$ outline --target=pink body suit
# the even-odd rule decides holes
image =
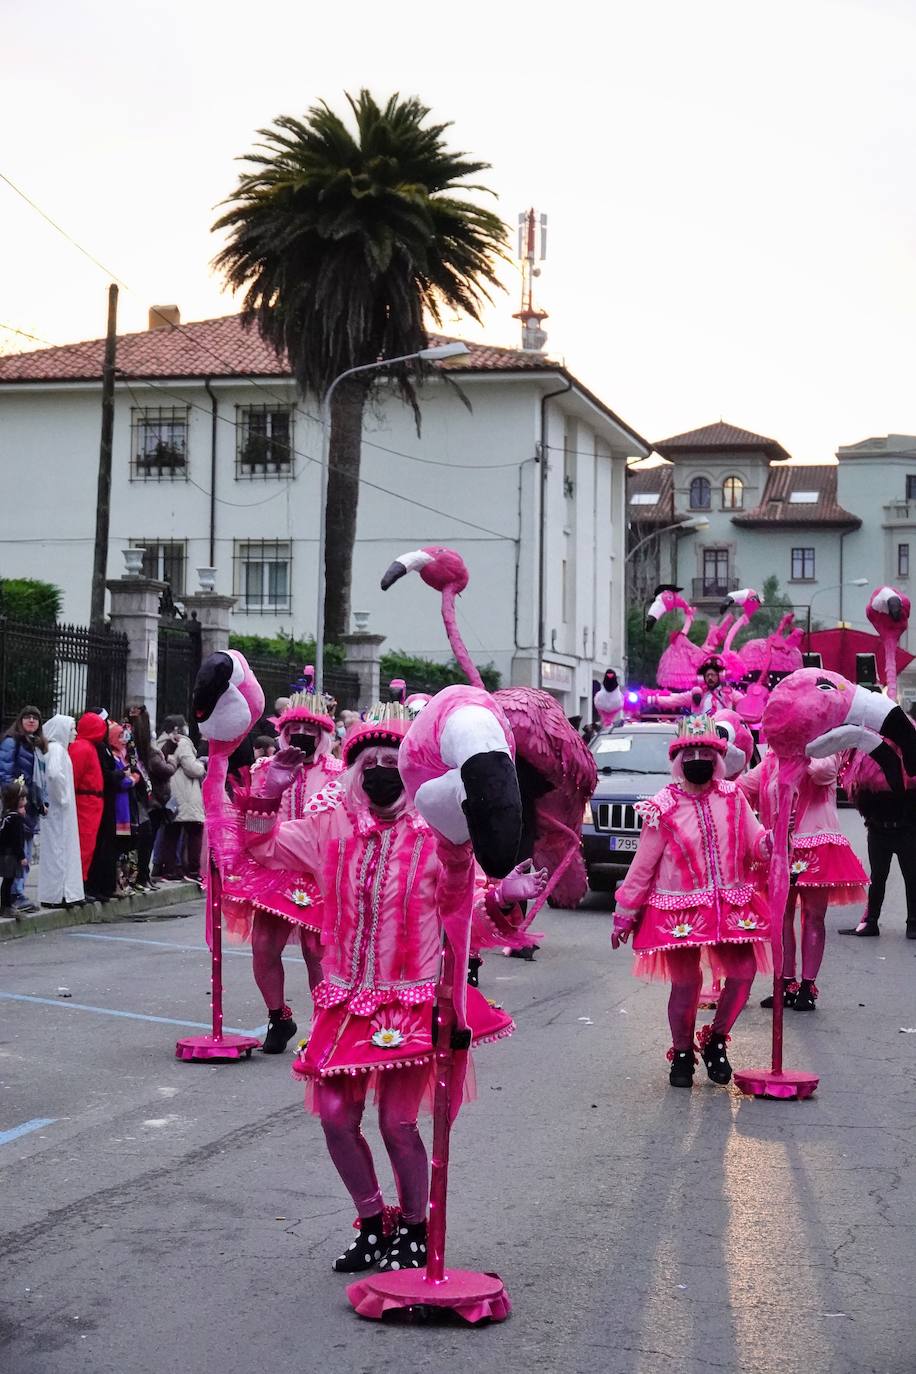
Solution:
[[[795,916],[797,897],[801,895],[802,978],[813,985],[822,961],[825,942],[825,918],[827,906],[865,902],[868,877],[845,836],[840,832],[836,801],[838,758],[832,755],[810,761],[799,788],[791,833],[790,886],[783,927],[783,976],[791,985],[790,994],[795,992],[796,955]],[[740,777],[738,784],[766,827],[775,829],[778,807],[778,760],[771,751],[757,767]]]
[[[615,922],[633,922],[634,976],[667,979],[672,983],[668,1011],[674,1051],[691,1050],[702,981],[701,957],[706,957],[714,974],[725,979],[711,1030],[726,1037],[747,1001],[755,973],[768,967],[770,913],[754,867],[768,856],[768,836],[735,784],[716,777],[705,788],[688,791],[676,780],[638,806],[644,821],[638,848],[628,875],[617,888]]]
[[[277,872],[268,870],[247,854],[227,878],[224,890],[224,907],[227,937],[251,942],[254,979],[269,1010],[282,1009],[284,1015],[292,1015],[285,1001],[282,955],[289,939],[297,932],[312,992],[322,979],[321,947],[322,905],[320,890],[310,869]],[[319,808],[328,810],[341,800],[339,781],[344,766],[328,752],[319,754],[312,763],[302,765],[280,799],[279,816],[283,821],[298,820]],[[271,759],[258,760],[251,772],[251,794],[261,796],[269,776]]]
[[[344,805],[274,826],[265,802],[253,802],[246,838],[250,855],[267,868],[313,871],[323,898],[324,979],[314,991],[315,1013],[310,1038],[294,1063],[294,1073],[307,1082],[307,1103],[320,1117],[331,1157],[362,1218],[374,1217],[382,1210],[381,1195],[369,1145],[359,1131],[368,1088],[375,1083],[381,1132],[391,1160],[404,1219],[412,1224],[425,1217],[428,1189],[427,1155],[416,1124],[421,1101],[430,1098],[434,1059],[432,1039],[433,1005],[441,944],[436,892],[439,869],[436,837],[418,813],[407,805],[394,820],[381,820],[369,807]],[[475,1045],[501,1038],[513,1030],[512,1019],[468,987],[467,1016]],[[251,825],[271,828],[261,835],[249,833]]]

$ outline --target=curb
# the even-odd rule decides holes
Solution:
[[[139,893],[113,899],[105,904],[97,902],[64,909],[44,909],[19,921],[8,918],[0,919],[0,942],[27,936],[41,934],[61,928],[87,924],[114,923],[138,914],[202,899],[203,893],[197,883],[182,883],[169,886],[153,893]]]

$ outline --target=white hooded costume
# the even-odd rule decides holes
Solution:
[[[75,723],[73,717],[57,714],[45,723],[43,731],[48,743],[46,762],[46,779],[48,798],[48,814],[42,821],[40,860],[38,867],[38,896],[40,904],[57,905],[82,901],[84,894],[72,764],[69,755],[69,744],[75,736]]]

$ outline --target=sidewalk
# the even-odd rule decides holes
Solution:
[[[41,908],[36,913],[25,915],[18,921],[12,918],[0,918],[0,942],[28,935],[37,934],[68,926],[121,921],[149,911],[200,899],[202,894],[199,884],[190,882],[162,884],[153,892],[132,893],[114,897],[106,903],[94,902],[68,908]],[[37,889],[40,858],[40,839],[39,835],[38,858],[31,865],[25,888],[26,897],[34,906],[39,906]]]

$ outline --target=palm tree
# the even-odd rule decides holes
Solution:
[[[243,173],[214,231],[228,231],[228,241],[213,261],[233,288],[244,290],[243,320],[289,360],[300,389],[320,397],[334,378],[349,368],[418,351],[427,345],[425,319],[441,324],[443,311],[462,311],[476,321],[496,282],[496,259],[504,255],[506,231],[498,216],[463,196],[487,190],[470,180],[490,165],[449,149],[443,139],[449,124],[425,123],[431,111],[416,98],[391,97],[382,109],[364,89],[356,99],[346,95],[357,126],[355,133],[323,102],[312,107],[304,119],[280,116],[246,160],[254,169]],[[355,540],[363,413],[374,380],[371,375],[339,385],[332,404],[326,543],[326,640],[333,642],[349,629],[353,545]],[[414,383],[421,371],[387,369],[419,423],[419,405]]]

